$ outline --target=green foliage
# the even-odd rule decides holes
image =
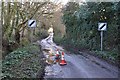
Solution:
[[[29,35],[30,31],[28,27],[27,28],[28,24],[28,20],[32,19],[32,18],[36,19],[37,22],[42,14],[43,14],[41,10],[39,9],[41,8],[46,5],[47,5],[47,2],[42,2],[38,3],[32,2],[31,4],[29,3],[24,2],[23,1],[22,6],[20,2],[6,2],[2,1],[1,4],[1,17],[2,33],[2,40],[6,40],[4,41],[10,40],[15,41],[15,44],[21,45],[25,46],[24,45],[28,44],[29,41],[28,41],[30,37]],[[9,45],[8,45],[9,43],[6,45],[3,44],[6,44],[6,42],[3,42],[3,43],[2,47],[3,45],[4,50],[3,48],[3,52],[6,52],[3,54],[7,54],[5,53],[10,52],[14,50],[14,46],[10,45],[10,48],[8,47]],[[22,37],[26,37],[28,39],[21,39]],[[41,24],[37,25],[40,26],[40,25]],[[17,46],[16,48],[18,48]]]
[[[5,55],[6,57],[6,55],[14,50],[15,50],[19,47],[18,43],[14,42],[16,41],[10,40],[6,39],[8,40],[3,40],[2,42],[2,46],[3,54],[2,52],[3,59]]]
[[[39,59],[41,58],[39,56],[41,55],[39,51],[39,47],[35,45],[28,45],[22,48],[17,49],[17,50],[12,52],[6,56],[2,63],[2,78],[13,78],[11,77],[20,78],[35,78],[38,72],[38,70],[42,70],[44,69],[43,65],[43,61]]]
[[[36,35],[35,36],[39,38],[37,39],[43,39],[47,37],[48,35],[48,34],[47,30],[43,29],[41,29],[40,32],[36,33]]]
[[[107,51],[99,51],[95,50],[97,51],[90,51],[97,54],[95,55],[102,57],[102,58],[111,60],[113,63],[117,62],[119,55],[117,50]]]
[[[20,44],[23,46],[28,45],[30,43],[28,39],[24,37],[24,38],[21,39]]]
[[[67,5],[63,12],[63,23],[65,24],[66,28],[66,34],[65,36],[70,43],[80,47],[87,48],[91,50],[99,50],[100,48],[100,32],[97,30],[98,26],[98,22],[106,22],[108,23],[107,30],[108,31],[104,32],[104,49],[109,50],[116,48],[117,44],[115,43],[119,42],[117,40],[117,31],[118,25],[117,27],[118,18],[117,14],[118,10],[117,9],[118,3],[114,3],[110,2],[107,3],[103,2],[99,3],[91,2],[87,2],[86,4],[75,7],[75,9],[71,8],[71,6],[73,7],[79,4],[75,3],[72,3],[72,2],[68,4]]]
[[[96,2],[98,3],[92,2],[88,2],[85,4],[75,7],[74,6],[78,5],[77,3],[71,2],[66,5],[65,9],[63,9],[63,15],[62,20],[63,18],[63,23],[65,24],[66,28],[66,34],[63,40],[61,41],[64,46],[68,48],[68,50],[72,51],[72,49],[68,47],[70,47],[74,48],[78,50],[82,50],[86,49],[90,50],[94,52],[99,56],[103,57],[104,58],[110,59],[112,61],[116,61],[118,57],[118,45],[119,47],[118,40],[118,22],[119,24],[118,14],[117,16],[119,9],[118,11],[119,4],[116,2]],[[107,22],[107,31],[104,31],[103,38],[103,48],[104,52],[101,52],[100,49],[100,31],[96,30],[98,29],[98,23],[101,22]],[[73,7],[76,9],[71,8],[71,6]]]

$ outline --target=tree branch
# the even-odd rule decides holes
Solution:
[[[22,31],[20,29],[22,26],[23,25],[27,22],[28,22],[28,20],[33,18],[36,13],[39,9],[41,7],[47,3],[47,2],[42,3],[44,4],[39,5],[32,15],[27,19],[25,21],[18,25],[18,30]]]

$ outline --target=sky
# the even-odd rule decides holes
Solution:
[[[64,5],[68,3],[66,2],[86,2],[86,0],[49,0],[52,2],[57,3],[55,4],[62,3]]]
[[[62,3],[64,5],[69,1],[67,0],[51,0],[49,1],[53,2],[57,4]]]

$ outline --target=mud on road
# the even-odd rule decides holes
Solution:
[[[52,50],[52,52],[54,55],[55,58],[56,50],[57,49],[59,49],[60,54],[61,52],[65,52],[65,57],[64,55],[66,62],[67,60],[67,65],[63,66],[61,66],[57,63],[54,63],[54,62],[50,64],[47,66],[46,66],[45,70],[45,74],[44,79],[51,78],[118,78],[118,68],[105,62],[98,59],[94,57],[94,58],[93,57],[89,58],[85,57],[86,56],[71,54],[67,54],[67,53],[62,47],[58,46],[54,43],[48,43],[47,40],[44,39],[41,41],[41,45],[43,49],[44,56],[46,56],[47,53],[48,55],[47,50],[49,53],[49,50]],[[102,65],[102,66],[100,65],[101,63]],[[92,60],[93,58],[94,60]]]

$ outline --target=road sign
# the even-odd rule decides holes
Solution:
[[[36,20],[29,20],[28,23],[28,27],[36,27]]]
[[[98,23],[98,30],[102,32],[100,33],[101,39],[101,52],[103,49],[103,31],[106,31],[107,25],[107,23]]]
[[[30,38],[32,44],[33,38],[33,32],[36,26],[36,20],[34,20],[30,19],[32,20],[28,20],[28,27],[29,27],[31,32],[30,33]]]
[[[98,23],[98,30],[101,31],[106,31],[107,27],[107,23]]]

